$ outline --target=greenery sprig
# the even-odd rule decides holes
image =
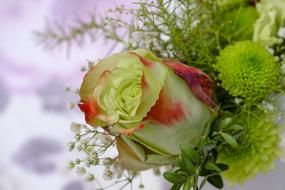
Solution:
[[[216,0],[209,0],[205,1],[197,0],[147,0],[135,2],[136,8],[129,9],[123,6],[120,6],[110,10],[108,14],[100,20],[91,14],[89,20],[77,20],[73,26],[66,26],[61,24],[47,25],[45,31],[36,31],[37,40],[48,47],[53,48],[64,44],[68,46],[75,44],[80,45],[84,44],[84,40],[89,36],[91,40],[97,40],[100,38],[114,43],[110,51],[117,45],[122,45],[124,49],[129,49],[144,48],[151,49],[158,57],[177,59],[187,64],[198,67],[215,78],[215,70],[211,67],[215,62],[215,57],[224,46],[235,41],[233,36],[237,34],[232,31],[245,31],[249,33],[246,29],[240,28],[240,25],[233,23],[243,13],[236,10],[237,14],[231,14],[228,20],[229,23],[225,22],[225,14],[224,10],[220,8]]]
[[[177,160],[173,163],[174,167],[174,171],[168,171],[163,174],[164,178],[173,184],[170,190],[181,190],[179,189],[188,190],[201,190],[207,182],[211,184],[218,189],[222,189],[224,185],[221,175],[222,172],[228,170],[228,165],[218,162],[218,155],[217,151],[220,146],[230,146],[236,148],[238,147],[238,138],[242,135],[243,131],[243,127],[239,125],[232,124],[232,117],[226,117],[222,119],[220,118],[216,120],[211,128],[211,134],[207,137],[203,137],[200,141],[197,147],[193,148],[183,145],[181,145],[181,154]],[[202,178],[201,180],[198,178]],[[201,182],[199,185],[199,181]]]

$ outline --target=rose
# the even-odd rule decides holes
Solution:
[[[86,122],[93,126],[100,126],[105,128],[109,132],[117,134],[116,141],[119,154],[119,161],[125,168],[133,170],[141,170],[169,163],[172,157],[180,154],[180,150],[179,145],[184,144],[194,147],[202,136],[206,135],[208,127],[215,115],[213,96],[213,81],[203,72],[193,67],[190,67],[178,62],[166,61],[163,62],[153,54],[146,50],[137,50],[113,55],[102,60],[89,70],[85,77],[80,89],[80,95],[81,101],[79,105],[81,109],[85,114]]]

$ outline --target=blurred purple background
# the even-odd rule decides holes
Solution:
[[[87,64],[87,60],[94,60],[104,57],[108,48],[92,43],[86,43],[84,48],[73,47],[70,55],[67,59],[65,48],[49,51],[45,50],[42,46],[35,43],[33,31],[43,29],[45,25],[45,20],[70,22],[77,17],[85,19],[90,11],[102,16],[105,9],[121,4],[129,4],[131,0],[56,0],[0,0],[0,130],[0,190],[88,190],[97,188],[93,183],[87,183],[73,172],[67,171],[66,166],[67,162],[74,157],[66,149],[66,145],[72,138],[69,126],[72,121],[83,122],[83,117],[77,108],[71,111],[67,107],[68,102],[78,102],[78,97],[73,93],[64,91],[69,85],[74,89],[79,86],[83,75],[80,71],[80,67]],[[284,177],[285,173],[285,165],[279,162],[277,170],[266,176],[261,175],[256,179],[247,183],[245,187],[237,187],[233,189],[285,190],[285,184]],[[146,172],[144,176],[145,189],[149,190],[168,189],[167,185],[159,178],[153,178],[152,172]]]

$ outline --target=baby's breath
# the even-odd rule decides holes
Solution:
[[[93,182],[100,186],[99,190],[100,189],[106,189],[113,186],[118,186],[124,187],[130,184],[132,184],[134,179],[137,175],[137,173],[132,173],[124,169],[119,165],[117,161],[118,156],[110,153],[114,150],[115,142],[116,135],[110,133],[100,128],[96,128],[83,124],[73,122],[71,125],[71,129],[74,134],[74,141],[69,142],[67,145],[69,151],[74,151],[76,150],[82,152],[81,156],[84,155],[83,157],[77,158],[73,161],[70,161],[67,165],[67,169],[75,169],[77,174],[80,176],[84,176],[87,182]],[[112,181],[110,185],[103,187],[98,180],[102,178],[108,181]],[[103,175],[99,175],[93,172],[96,168],[100,168],[104,170]]]

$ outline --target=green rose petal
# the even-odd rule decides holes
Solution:
[[[140,61],[136,56],[130,54],[126,54],[117,61],[117,67],[111,70],[107,70],[102,74],[96,87],[94,91],[94,95],[100,107],[108,117],[108,123],[111,124],[121,121],[129,122],[134,120],[137,110],[141,102],[142,90],[141,84],[141,80],[143,73],[143,66]]]
[[[80,92],[79,93],[81,100],[82,101],[84,102],[89,100],[92,96],[95,88],[99,81],[100,77],[104,71],[114,69],[117,65],[119,63],[116,61],[123,57],[127,56],[127,53],[122,53],[124,54],[115,54],[100,61],[93,67],[91,68],[85,76],[82,84],[80,88]]]
[[[120,128],[136,128],[154,105],[158,98],[164,82],[166,74],[166,66],[161,63],[161,60],[149,51],[145,50],[136,50],[138,51],[116,54],[106,58],[96,64],[86,75],[80,89],[81,102],[95,101],[99,105],[97,109],[99,113],[93,123],[97,124],[101,124],[104,126],[117,124],[116,126]]]
[[[119,162],[121,166],[132,171],[138,171],[145,170],[151,168],[155,168],[159,167],[163,165],[169,164],[176,158],[171,156],[166,156],[155,154],[141,145],[141,144],[135,142],[125,137],[117,137],[116,140],[118,150],[119,154]]]
[[[137,51],[132,51],[134,52],[140,56],[147,58],[148,61],[151,61],[151,66],[147,67],[148,66],[144,66],[143,70],[144,82],[142,97],[141,103],[137,110],[136,119],[138,120],[142,120],[147,114],[155,104],[157,100],[159,97],[160,92],[164,84],[166,76],[167,68],[165,65],[163,65],[159,59],[149,51],[145,50],[135,50]]]
[[[170,99],[173,104],[177,103],[182,106],[183,112],[183,116],[181,116],[181,120],[173,120],[173,122],[170,126],[151,120],[147,120],[144,124],[144,128],[136,131],[134,133],[130,138],[142,144],[151,150],[162,155],[180,155],[180,149],[179,145],[186,144],[190,147],[194,147],[202,136],[206,134],[205,133],[209,123],[211,123],[213,118],[215,117],[215,113],[207,106],[195,97],[192,93],[185,81],[178,76],[170,69],[167,71],[167,75],[163,91],[164,95]]]

